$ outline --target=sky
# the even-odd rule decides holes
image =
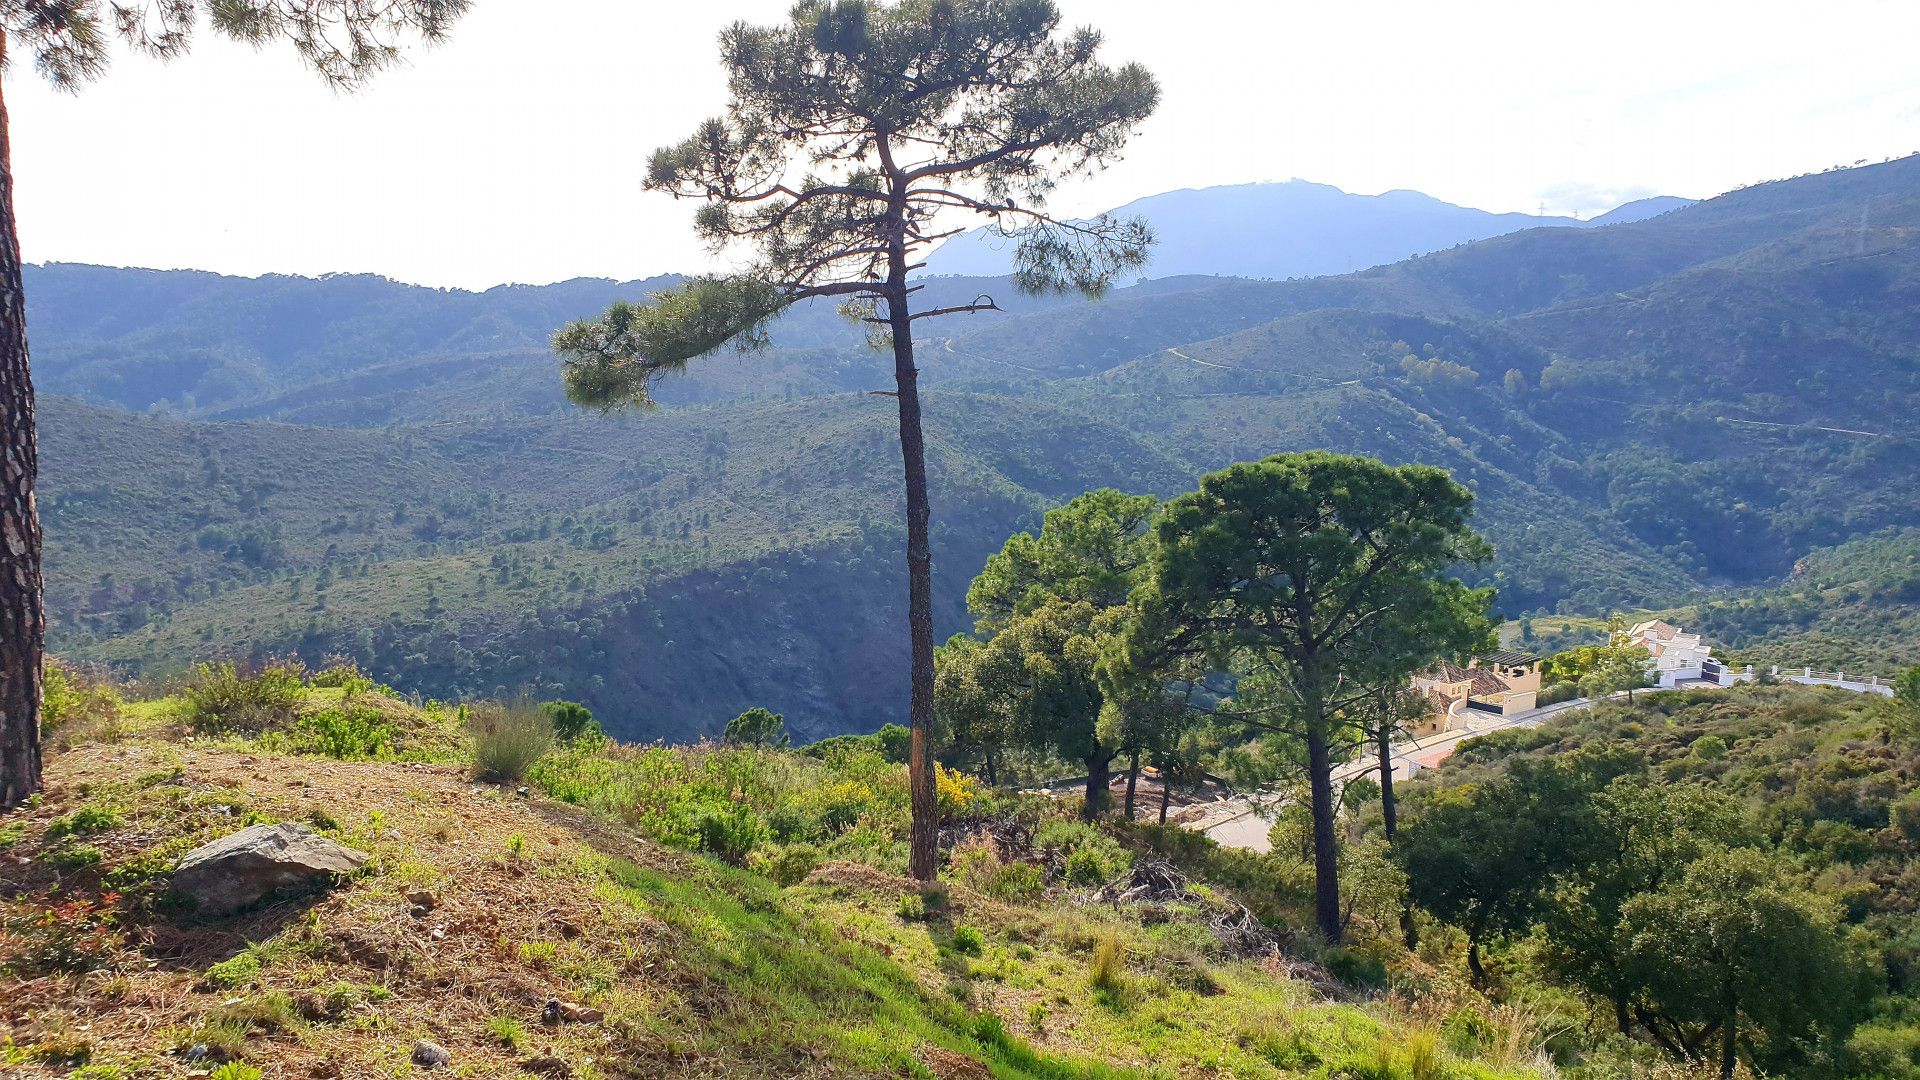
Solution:
[[[777,22],[790,0],[478,0],[444,46],[418,51],[354,96],[330,92],[282,45],[256,52],[203,34],[193,54],[166,64],[121,52],[107,76],[75,96],[49,91],[25,62],[5,73],[23,253],[28,260],[207,269],[228,274],[370,272],[413,283],[464,288],[702,270],[712,263],[689,229],[692,206],[640,189],[646,156],[722,110],[725,98],[714,38],[728,21]],[[1706,197],[1740,185],[1920,151],[1920,66],[1910,61],[1920,30],[1920,5],[1906,0],[1597,3],[1230,0],[1058,0],[1067,21],[1104,30],[1107,60],[1143,62],[1162,82],[1163,102],[1118,163],[1057,193],[1056,210],[1088,214],[1168,189],[1299,177],[1367,194],[1404,187],[1483,210],[1591,214],[1651,193]]]

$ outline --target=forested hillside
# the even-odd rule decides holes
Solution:
[[[163,671],[210,653],[351,653],[375,673],[436,694],[531,690],[584,698],[622,736],[690,735],[757,703],[781,709],[805,735],[878,726],[903,700],[898,464],[883,362],[828,305],[795,312],[775,327],[771,349],[712,362],[662,389],[668,408],[646,416],[602,417],[564,407],[546,332],[660,283],[587,281],[460,294],[361,277],[232,279],[200,274],[49,265],[28,276],[37,371],[50,397],[41,412],[54,648],[72,658]],[[1444,465],[1479,495],[1478,525],[1499,548],[1489,574],[1505,614],[1708,603],[1733,633],[1736,607],[1777,588],[1807,592],[1790,573],[1808,554],[1920,521],[1920,157],[1749,188],[1649,219],[1589,229],[1533,229],[1353,275],[1274,282],[1191,277],[1145,282],[1095,303],[1018,299],[1003,280],[932,278],[938,296],[993,295],[1008,311],[932,321],[921,353],[929,394],[939,634],[963,628],[962,591],[987,554],[1046,507],[1097,485],[1171,495],[1204,470],[1282,450],[1320,447]],[[1887,633],[1872,662],[1914,663],[1912,638]]]

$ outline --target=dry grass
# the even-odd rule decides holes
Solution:
[[[128,1075],[178,1075],[173,1052],[196,1041],[244,1056],[273,1076],[353,1076],[404,1062],[414,1038],[430,1038],[455,1051],[455,1063],[481,1075],[516,1075],[527,1053],[580,1062],[624,1050],[612,983],[641,973],[652,925],[646,915],[598,900],[593,884],[604,877],[601,852],[647,865],[679,867],[681,859],[563,807],[535,804],[472,785],[453,767],[339,762],[124,743],[81,748],[53,760],[48,791],[36,806],[12,817],[25,831],[0,862],[0,903],[8,915],[37,910],[62,893],[102,889],[152,849],[232,830],[245,817],[333,823],[342,839],[376,856],[366,877],[317,898],[287,901],[222,922],[193,921],[136,904],[121,920],[122,946],[110,969],[85,976],[0,977],[0,1039],[12,1039],[0,1075],[24,1077],[65,1075],[77,1058],[124,1066]],[[104,854],[99,866],[62,880],[43,860],[47,824],[81,807],[118,803],[121,825],[85,837]],[[541,1007],[552,997],[607,1005],[607,1024],[541,1026]],[[518,1053],[489,1033],[503,1016],[521,1023],[530,1035]],[[548,945],[553,962],[537,967],[520,959],[520,945]],[[432,909],[417,916],[408,893],[431,893]],[[506,851],[506,836],[524,838],[518,855]],[[237,956],[263,958],[257,970]]]

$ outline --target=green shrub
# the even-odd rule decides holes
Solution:
[[[728,722],[724,734],[725,741],[731,744],[743,746],[761,746],[783,748],[789,744],[790,738],[785,729],[783,717],[764,708],[756,706],[744,712]]]
[[[1071,885],[1096,886],[1110,881],[1131,869],[1133,857],[1112,838],[1093,825],[1081,821],[1054,819],[1043,823],[1035,832],[1034,844],[1062,859],[1064,877]]]
[[[953,848],[949,863],[949,873],[952,878],[980,892],[1004,899],[1019,899],[1037,895],[1044,887],[1044,875],[1040,867],[1027,863],[1003,860],[996,843],[989,837],[975,836],[963,840]]]
[[[397,731],[376,708],[358,705],[346,705],[309,714],[297,720],[288,747],[298,752],[311,753],[342,760],[377,759],[390,755],[395,749]]]
[[[553,745],[552,723],[540,708],[522,704],[510,705],[484,703],[469,709],[468,726],[474,741],[474,766],[478,778],[499,782],[518,782]]]
[[[1890,806],[1890,821],[1910,841],[1920,845],[1920,790],[1909,793]]]
[[[304,669],[295,661],[270,661],[253,671],[230,661],[196,664],[180,694],[189,706],[190,723],[197,731],[257,733],[290,721],[303,692]]]
[[[47,841],[52,842],[71,836],[86,836],[109,830],[122,824],[120,816],[112,807],[90,803],[51,821],[46,828],[45,837]]]
[[[352,659],[334,660],[310,678],[309,683],[312,687],[342,689],[348,697],[371,691],[376,685],[375,681],[361,671]]]
[[[601,731],[590,710],[581,703],[561,700],[545,702],[541,707],[551,722],[555,738],[562,743],[572,743],[599,736]]]
[[[204,980],[209,986],[221,989],[231,989],[251,984],[260,976],[261,964],[258,956],[252,951],[244,951],[228,959],[214,964],[205,971]]]
[[[978,928],[964,925],[954,928],[952,942],[953,951],[964,955],[979,956],[983,952],[985,941],[983,933]]]
[[[212,1070],[208,1080],[261,1080],[263,1075],[261,1070],[253,1066],[237,1061],[229,1061]]]
[[[702,815],[698,822],[699,844],[700,848],[735,866],[745,865],[747,858],[759,844],[767,838],[768,831],[764,822],[748,808],[737,804],[729,808],[712,810]]]
[[[753,852],[747,861],[750,867],[782,886],[793,886],[804,880],[822,861],[820,850],[809,842],[796,842]]]
[[[81,729],[96,730],[114,725],[119,719],[120,698],[109,685],[90,680],[74,669],[49,659],[43,669],[43,699],[40,719],[43,735],[51,736],[58,732]]]

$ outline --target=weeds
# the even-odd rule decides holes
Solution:
[[[290,721],[303,690],[304,668],[296,661],[269,661],[257,670],[245,670],[232,661],[196,665],[181,692],[190,709],[190,722],[197,731],[213,733],[226,732],[258,733]]]

